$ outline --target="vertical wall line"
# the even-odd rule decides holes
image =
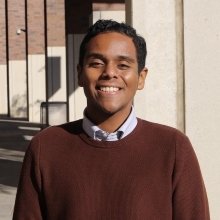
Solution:
[[[28,62],[28,17],[27,4],[27,0],[25,0],[25,45],[26,49],[25,47],[26,55],[26,84],[27,96],[26,100],[27,98],[27,119],[29,122],[29,71],[28,67],[29,69]]]
[[[45,45],[45,85],[46,89],[45,87],[46,95],[46,104],[47,102],[46,109],[46,122],[47,126],[49,123],[49,119],[48,102],[48,98],[49,96],[48,91],[48,87],[47,89],[48,85],[48,44],[47,40],[48,42],[47,33],[47,0],[44,0],[44,29]]]
[[[133,24],[133,11],[132,0],[125,0],[125,17],[126,23],[132,26]]]
[[[176,98],[177,106],[177,128],[183,132],[185,132],[185,71],[184,50],[184,6],[183,1],[185,0],[177,0],[175,1],[176,23],[176,60],[177,80],[177,94]]]
[[[182,48],[183,64],[183,84],[182,82],[183,88],[183,113],[184,111],[183,118],[184,128],[184,132],[186,132],[186,104],[185,87],[185,43],[184,45],[185,40],[184,35],[185,37],[184,26],[184,0],[182,0]]]
[[[11,114],[10,113],[10,98],[9,81],[9,42],[8,25],[8,0],[5,0],[5,20],[6,36],[6,65],[7,81],[7,115],[9,118]]]
[[[66,110],[67,118],[67,122],[69,122],[69,111],[70,113],[69,108],[69,73],[70,75],[69,70],[69,61],[68,57],[69,59],[68,50],[68,29],[67,31],[68,25],[67,27],[68,22],[67,7],[67,3],[66,1],[68,0],[65,0],[64,3],[64,12],[65,22],[64,26],[65,30],[65,44],[66,60]]]

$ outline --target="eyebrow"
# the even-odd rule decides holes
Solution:
[[[135,63],[135,59],[131,57],[127,56],[120,55],[122,56],[118,56],[118,60],[122,61],[126,61],[130,63]]]
[[[96,58],[104,60],[103,59],[105,60],[106,58],[101,54],[97,53],[90,53],[85,56],[87,59],[92,58]]]
[[[126,61],[130,63],[135,63],[135,59],[131,57],[124,55],[118,55],[116,59],[120,61]],[[91,54],[87,54],[86,57],[87,59],[92,58],[97,58],[102,60],[106,60],[106,57],[103,55],[99,53],[89,53]]]

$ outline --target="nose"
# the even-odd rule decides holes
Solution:
[[[115,66],[113,64],[109,63],[107,64],[106,64],[104,69],[103,70],[102,76],[105,78],[112,78],[117,77],[117,70]]]

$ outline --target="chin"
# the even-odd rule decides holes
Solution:
[[[120,112],[122,113],[127,110],[121,106],[99,106],[102,113],[103,113],[109,116],[113,115]]]
[[[111,116],[112,115],[116,113],[118,111],[116,109],[108,108],[101,108],[101,111],[107,115]]]

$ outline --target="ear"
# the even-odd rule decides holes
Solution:
[[[137,89],[140,90],[142,90],[144,88],[146,76],[147,76],[148,70],[146,67],[144,67],[139,74],[138,85]]]
[[[82,68],[78,63],[77,67],[78,79],[78,85],[81,87],[83,87],[83,81],[82,77],[83,79],[82,74]]]

